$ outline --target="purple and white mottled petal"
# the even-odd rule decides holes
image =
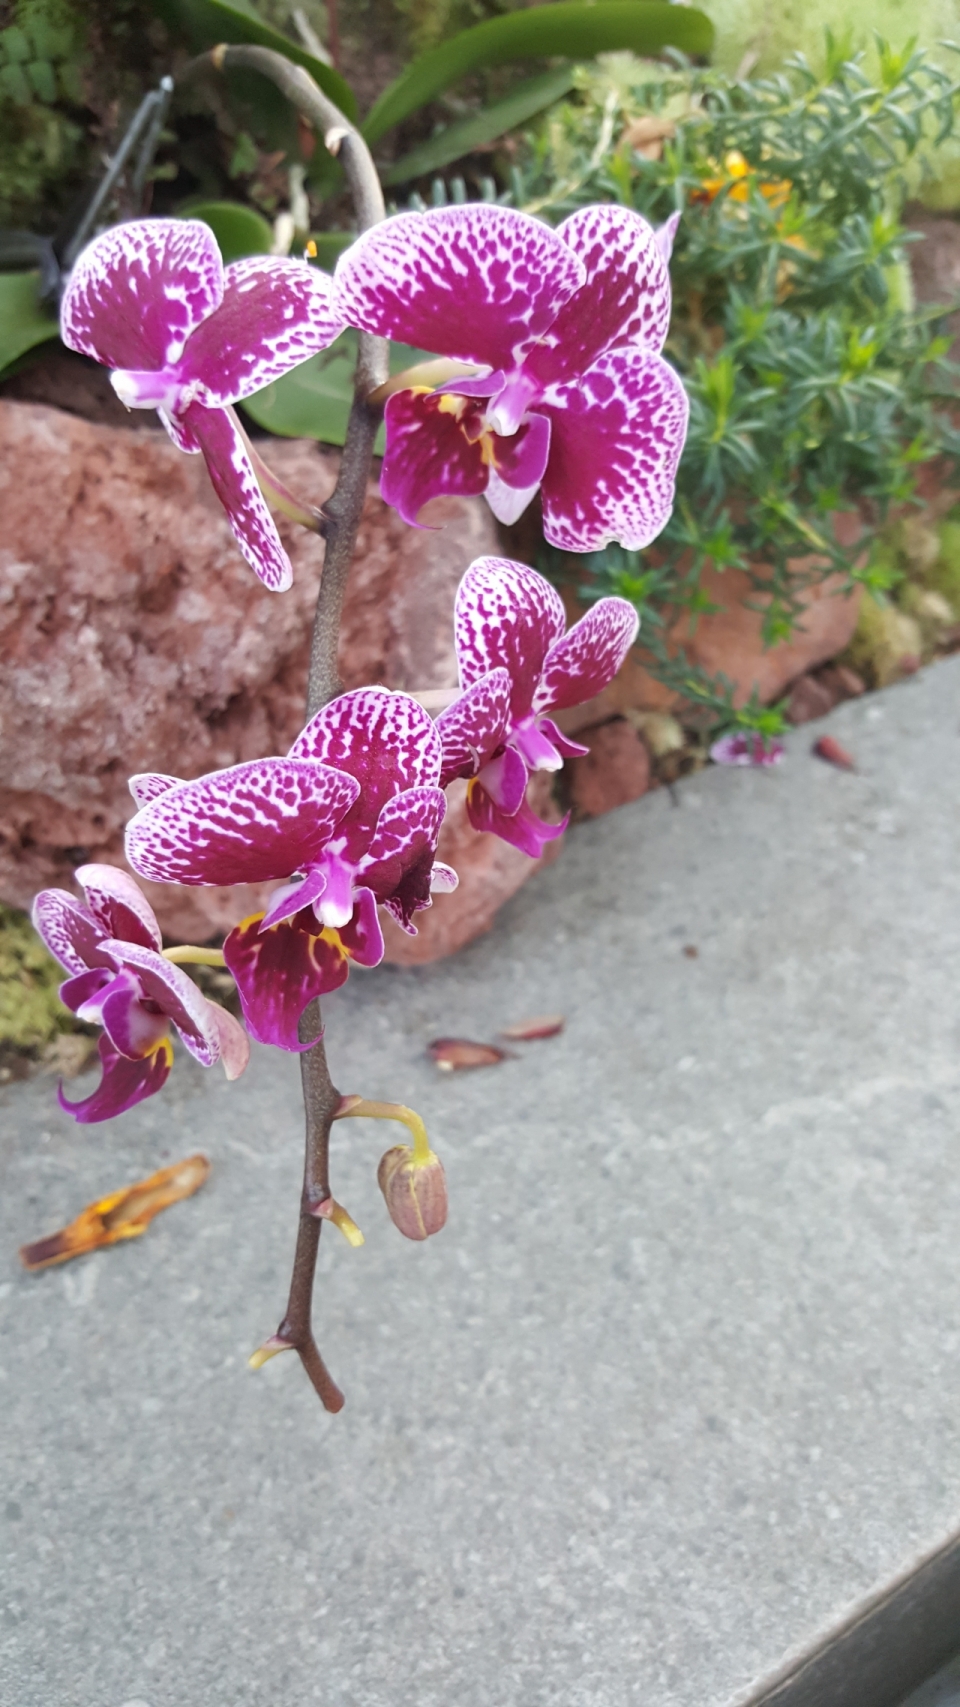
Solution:
[[[320,866],[325,879],[323,889],[311,905],[313,913],[323,928],[338,929],[348,924],[354,909],[354,880],[360,855],[355,860],[351,857],[344,857],[327,849],[321,857]],[[365,849],[370,837],[366,834],[361,840],[361,848]],[[337,841],[338,847],[343,837],[338,834]]]
[[[316,863],[334,830],[359,794],[359,784],[350,776],[312,762],[287,759],[266,759],[245,763],[178,786],[159,796],[132,819],[126,831],[126,856],[133,869],[150,880],[198,885],[229,885],[251,881],[284,880]]]
[[[540,682],[534,696],[534,711],[560,710],[579,705],[602,691],[614,678],[627,656],[639,630],[639,617],[633,605],[621,598],[610,597],[599,600],[547,653]]]
[[[508,746],[495,758],[482,767],[475,780],[499,810],[510,817],[519,810],[525,796],[528,778],[528,767],[520,753],[512,746]]]
[[[446,796],[437,788],[415,788],[398,795],[384,806],[368,851],[359,864],[358,877],[382,902],[398,888],[406,871],[420,860],[425,850],[434,851],[446,808]]]
[[[671,300],[669,273],[653,228],[639,213],[614,203],[581,208],[562,223],[557,232],[584,263],[588,280],[581,291],[559,314],[549,332],[524,363],[524,373],[541,387],[576,378],[610,349],[634,344],[653,355],[661,350],[669,327]]]
[[[89,911],[106,937],[117,938],[158,950],[162,948],[162,934],[156,916],[139,887],[129,874],[118,868],[101,864],[87,864],[76,869],[75,877],[84,890]]]
[[[474,829],[495,834],[532,858],[539,858],[546,844],[562,835],[567,826],[569,814],[557,825],[549,824],[539,818],[524,799],[516,813],[508,814],[500,809],[477,781],[468,785],[467,802],[467,816]]]
[[[509,722],[511,681],[507,669],[498,668],[481,677],[438,716],[435,727],[441,740],[443,759],[439,786],[444,787],[456,777],[474,775],[504,741]]]
[[[712,744],[709,751],[712,761],[720,765],[769,767],[780,763],[786,754],[781,740],[773,739],[767,740],[757,732],[740,731],[727,733]]]
[[[346,325],[332,278],[303,260],[257,255],[227,266],[221,304],[191,337],[179,366],[179,378],[190,395],[211,408],[233,403],[268,385],[333,342]]]
[[[172,1048],[168,1039],[162,1039],[153,1054],[141,1060],[130,1060],[121,1055],[104,1034],[99,1041],[99,1052],[103,1069],[100,1083],[90,1096],[78,1102],[71,1102],[64,1096],[62,1084],[58,1091],[58,1100],[61,1108],[81,1124],[95,1123],[117,1116],[160,1090],[169,1075],[173,1060]]]
[[[509,371],[549,328],[560,310],[586,280],[585,268],[566,243],[545,224],[519,211],[487,204],[468,204],[416,213],[402,213],[371,228],[342,256],[335,274],[348,324],[445,356]]]
[[[352,823],[360,822],[372,832],[384,803],[393,796],[414,786],[437,786],[442,762],[441,737],[428,712],[409,695],[379,687],[367,687],[344,693],[325,706],[301,732],[290,751],[289,757],[317,761],[354,776],[362,790],[350,818]]]
[[[645,549],[661,532],[672,512],[676,472],[686,433],[689,403],[679,377],[660,357],[631,346],[602,356],[577,383],[552,387],[541,407],[552,419],[551,456],[542,485],[544,531],[547,541],[560,549],[575,552],[595,551],[615,541],[630,550]]]
[[[161,773],[137,773],[129,778],[128,787],[138,810],[169,789],[180,785],[183,779]]]
[[[500,478],[495,469],[490,468],[486,489],[483,494],[494,516],[505,526],[512,526],[526,510],[539,490],[539,482],[527,488],[518,488],[509,486]]]
[[[380,490],[383,501],[395,508],[407,524],[415,527],[420,510],[433,496],[478,496],[484,493],[489,475],[478,426],[470,438],[463,430],[465,422],[470,429],[482,419],[483,405],[448,393],[435,393],[419,388],[396,392],[386,401],[385,416],[387,443],[380,476]]]
[[[247,1028],[255,1039],[296,1053],[310,1048],[317,1039],[299,1040],[298,1027],[302,1013],[312,999],[342,986],[349,973],[349,960],[335,933],[321,931],[308,908],[298,916],[261,933],[261,914],[251,915],[231,930],[224,944],[224,961],[235,978]]]
[[[665,262],[669,264],[677,231],[681,217],[681,212],[677,209],[662,225],[655,229],[654,236]]]
[[[152,1010],[139,1000],[136,980],[132,977],[116,979],[100,1004],[99,1019],[111,1043],[120,1054],[131,1060],[143,1059],[152,1054],[169,1029],[169,1022],[165,1014]]]
[[[455,606],[455,636],[461,684],[466,689],[493,670],[505,668],[511,680],[510,716],[518,720],[530,711],[534,693],[549,646],[565,632],[565,611],[559,595],[546,579],[527,566],[502,558],[487,556],[476,559],[467,569],[458,588]]]
[[[430,889],[432,893],[452,893],[459,885],[459,878],[457,872],[450,866],[443,862],[435,860],[432,867],[430,877]]]
[[[135,976],[143,998],[154,1005],[174,1023],[189,1051],[204,1065],[210,1066],[218,1059],[218,1030],[209,1012],[210,1004],[186,972],[153,951],[126,942],[114,940],[105,943],[104,948],[119,967]]]
[[[98,236],[82,252],[72,270],[61,306],[61,335],[67,346],[112,368],[138,370],[167,368],[178,362],[188,338],[218,306],[222,298],[224,275],[220,253],[211,229],[200,221],[172,219],[146,219],[115,226]]]
[[[32,924],[51,954],[71,973],[79,974],[93,967],[109,966],[110,962],[99,952],[104,933],[87,909],[66,891],[51,889],[42,891],[35,898],[32,911]]]
[[[202,448],[195,435],[183,419],[164,407],[159,407],[156,411],[161,422],[175,446],[186,454],[200,454]]]
[[[224,409],[207,409],[198,403],[192,403],[183,417],[200,444],[214,489],[226,512],[241,552],[263,584],[273,591],[286,591],[292,583],[292,567],[282,544],[272,515],[258,484],[239,425],[231,411]]]
[[[250,1054],[250,1044],[246,1031],[234,1016],[218,1004],[208,1000],[207,1005],[212,1026],[216,1030],[220,1062],[228,1081],[234,1081],[242,1074],[249,1062]]]

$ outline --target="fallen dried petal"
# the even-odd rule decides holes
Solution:
[[[432,1041],[426,1050],[440,1070],[447,1072],[495,1065],[509,1057],[507,1052],[492,1045],[474,1042],[470,1040],[454,1038],[443,1038]]]
[[[549,1015],[532,1018],[501,1029],[500,1035],[512,1041],[529,1041],[549,1038],[561,1033],[565,1024],[565,1015]]]
[[[815,755],[839,768],[851,771],[855,769],[855,762],[852,757],[842,745],[832,736],[826,735],[819,738],[814,744],[812,750]]]
[[[123,1240],[140,1236],[158,1213],[175,1203],[194,1194],[209,1176],[211,1165],[205,1156],[198,1154],[154,1174],[145,1180],[108,1196],[84,1208],[72,1223],[47,1237],[21,1248],[19,1255],[24,1266],[31,1271],[40,1270]]]

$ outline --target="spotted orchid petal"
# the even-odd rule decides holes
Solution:
[[[386,803],[379,816],[375,832],[367,852],[358,865],[358,879],[372,890],[378,901],[385,902],[400,886],[406,873],[428,854],[427,879],[446,806],[445,796],[439,788],[415,788],[398,795]]]
[[[201,454],[202,446],[195,434],[184,419],[171,413],[170,409],[160,406],[157,410],[158,417],[175,446],[186,454]]]
[[[211,229],[197,220],[145,219],[116,226],[99,235],[83,250],[71,273],[61,306],[61,335],[67,346],[116,370],[156,370],[169,367],[179,360],[188,338],[222,302],[225,270]]]
[[[674,242],[681,218],[681,211],[677,210],[659,227],[655,229],[654,234],[657,244],[667,265],[671,259]]]
[[[139,989],[140,998],[176,1026],[187,1049],[205,1066],[212,1065],[219,1057],[218,1028],[210,1013],[210,1004],[186,972],[151,950],[125,941],[107,940],[102,947],[120,970],[133,976]]]
[[[407,935],[417,936],[417,929],[413,921],[416,913],[432,906],[432,853],[426,848],[416,863],[408,867],[395,891],[382,902],[384,908]]]
[[[231,411],[224,409],[208,409],[194,401],[181,417],[200,445],[214,489],[224,508],[242,554],[263,584],[273,591],[286,591],[292,584],[292,566],[281,542],[274,519],[259,487],[241,430]]]
[[[545,224],[519,211],[489,204],[465,204],[418,213],[402,213],[372,227],[340,258],[335,277],[347,323],[438,354],[499,369],[512,369],[550,326],[563,306],[585,281],[585,268],[566,243]]]
[[[372,890],[364,885],[355,890],[353,915],[346,925],[340,928],[335,934],[350,960],[366,968],[371,968],[379,964],[383,958],[385,947],[377,909],[377,899]]]
[[[671,308],[670,280],[664,257],[651,224],[633,210],[613,203],[581,208],[561,223],[557,233],[585,265],[586,284],[558,315],[546,336],[524,363],[525,373],[542,387],[582,375],[602,354],[624,345],[637,345],[652,354],[660,352],[667,334]]]
[[[169,789],[141,810],[127,826],[126,859],[138,874],[151,880],[196,885],[229,885],[246,882],[284,880],[316,863],[335,829],[360,792],[355,778],[316,763],[293,759],[266,759],[245,763]]]
[[[58,1093],[59,1106],[81,1124],[96,1123],[119,1115],[162,1088],[172,1067],[173,1053],[169,1039],[165,1038],[160,1041],[152,1054],[143,1059],[130,1060],[117,1051],[107,1036],[103,1034],[99,1041],[99,1052],[103,1069],[100,1083],[90,1096],[78,1102],[71,1102],[65,1097],[61,1086]]]
[[[441,739],[443,757],[440,786],[444,787],[456,777],[473,776],[492,755],[505,738],[509,723],[511,680],[507,669],[497,668],[480,677],[438,716],[435,727]]]
[[[565,611],[559,595],[549,582],[527,566],[498,557],[488,556],[476,559],[466,570],[457,592],[455,607],[455,634],[461,684],[466,689],[493,670],[505,668],[511,683],[510,714],[515,720],[528,715],[546,654],[565,629]]]
[[[325,706],[307,725],[290,748],[290,758],[318,762],[353,776],[360,786],[360,794],[350,814],[350,828],[370,837],[385,802],[411,787],[438,785],[443,755],[440,736],[428,712],[409,695],[371,686],[342,694]]]
[[[719,738],[710,746],[710,759],[720,765],[771,767],[781,762],[786,754],[783,743],[775,738],[766,738],[756,731],[733,731]]]
[[[179,381],[193,397],[209,408],[233,403],[268,385],[332,343],[346,324],[331,277],[301,260],[257,255],[234,263],[226,268],[222,301],[191,336],[178,367]]]
[[[312,999],[340,987],[349,975],[349,957],[336,932],[320,928],[309,907],[300,913],[263,932],[260,928],[262,916],[258,913],[245,919],[230,932],[224,944],[224,961],[235,979],[247,1029],[256,1040],[298,1053],[311,1047],[317,1038],[302,1042],[298,1035],[299,1020]]]
[[[508,814],[498,807],[479,781],[468,783],[467,800],[467,817],[474,829],[495,834],[532,858],[540,858],[546,844],[560,837],[568,826],[569,814],[558,824],[548,824],[536,815],[525,799],[514,813]]]
[[[84,890],[89,911],[105,936],[159,950],[162,946],[162,935],[155,914],[133,878],[119,868],[100,864],[87,864],[76,869],[75,877]]]
[[[424,505],[435,496],[478,496],[484,493],[489,478],[482,440],[483,405],[449,394],[413,388],[394,393],[385,404],[387,448],[381,470],[380,487],[382,499],[396,510],[408,525],[418,526],[417,518]]]
[[[630,550],[645,549],[662,530],[671,514],[676,470],[686,433],[689,403],[678,375],[659,357],[632,346],[603,355],[577,382],[551,387],[540,407],[552,420],[551,456],[542,484],[544,532],[547,541],[562,550],[581,552],[598,550],[615,541]]]
[[[538,492],[540,480],[526,487],[510,485],[500,477],[496,468],[490,467],[484,497],[495,518],[505,526],[513,526],[524,513]]]
[[[178,786],[184,779],[160,773],[138,773],[128,778],[128,787],[138,809],[144,806],[172,787]]]
[[[553,644],[547,653],[540,682],[534,695],[533,712],[566,709],[583,703],[602,691],[614,679],[635,640],[639,627],[639,617],[633,605],[624,599],[611,597],[599,600],[564,636]]]
[[[582,756],[588,753],[588,747],[571,739],[562,733],[556,724],[549,718],[539,715],[536,720],[540,732],[561,759]]]
[[[32,913],[32,923],[49,951],[68,972],[80,974],[93,967],[107,967],[111,963],[99,950],[105,934],[88,909],[66,891],[51,889],[42,891],[35,898]]]

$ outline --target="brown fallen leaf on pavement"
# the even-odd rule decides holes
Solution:
[[[563,1030],[565,1023],[565,1015],[548,1015],[531,1018],[501,1029],[500,1036],[512,1041],[530,1041],[550,1038],[557,1035]]]
[[[510,1058],[508,1052],[491,1045],[460,1038],[440,1038],[427,1045],[427,1052],[441,1071],[449,1072],[495,1065],[506,1059]]]
[[[212,1166],[205,1156],[197,1154],[154,1174],[147,1179],[86,1206],[72,1223],[51,1235],[21,1248],[19,1253],[22,1263],[30,1272],[43,1269],[111,1244],[141,1235],[155,1215],[171,1205],[194,1194],[209,1176]]]
[[[815,755],[839,768],[852,771],[856,768],[854,759],[840,743],[832,736],[826,735],[819,738],[814,744],[812,750]]]

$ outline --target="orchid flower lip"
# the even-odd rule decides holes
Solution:
[[[110,382],[121,403],[128,409],[163,409],[172,414],[176,413],[181,401],[178,378],[169,370],[133,370],[115,369],[110,374]]]

